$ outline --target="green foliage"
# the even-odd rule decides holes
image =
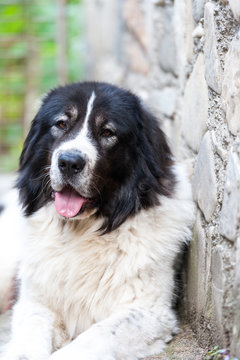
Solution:
[[[1,127],[0,132],[0,140],[1,148],[2,152],[0,160],[0,167],[2,171],[11,171],[17,169],[19,156],[22,146],[22,128],[20,124],[9,124],[9,125],[5,127],[6,128]],[[7,148],[8,152],[4,148],[4,143]]]
[[[240,360],[235,357],[231,357],[228,350],[224,349],[219,349],[218,345],[217,347],[216,345],[214,348],[207,352],[205,360]]]
[[[58,52],[57,43],[57,18],[58,10],[56,1],[43,0],[40,2],[36,0],[0,0],[0,115],[0,171],[8,171],[16,169],[21,147],[23,142],[23,125],[24,114],[32,109],[26,109],[26,94],[31,85],[34,89],[37,98],[54,86],[58,86],[57,61]],[[67,47],[68,81],[80,81],[83,73],[83,21],[81,0],[67,0],[66,8],[67,30]]]
[[[206,360],[213,360],[218,359],[218,355],[220,354],[220,350],[218,346],[215,346],[213,349],[208,352],[206,356]]]

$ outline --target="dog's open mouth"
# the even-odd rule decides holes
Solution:
[[[96,204],[96,200],[94,199],[88,199],[83,197],[71,187],[68,186],[63,188],[60,192],[53,192],[52,197],[54,198],[55,202],[55,206],[58,213],[60,215],[66,218],[72,218],[80,214],[81,213],[83,213],[86,208],[90,209],[94,208]]]

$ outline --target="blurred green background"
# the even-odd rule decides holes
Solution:
[[[84,70],[84,23],[83,8],[81,0],[17,0],[0,0],[0,172],[7,172],[16,170],[25,134],[28,130],[30,123],[36,112],[43,94],[51,88],[61,84],[82,79]]]

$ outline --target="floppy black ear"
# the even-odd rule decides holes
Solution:
[[[50,195],[47,190],[48,178],[48,172],[43,169],[46,165],[49,152],[48,146],[51,141],[48,143],[49,139],[47,133],[44,137],[42,133],[41,124],[41,119],[39,119],[39,114],[37,114],[32,123],[32,125],[25,141],[22,153],[20,157],[19,175],[17,181],[16,186],[19,190],[20,196],[20,201],[24,209],[26,215],[30,215],[37,210],[47,202]],[[46,191],[42,192],[44,188]]]
[[[137,146],[135,150],[136,158],[133,163],[128,165],[132,170],[131,174],[117,192],[106,201],[108,205],[103,212],[106,220],[100,230],[104,233],[114,230],[124,222],[127,217],[135,214],[142,209],[147,209],[160,203],[160,195],[167,196],[171,196],[175,183],[175,177],[172,171],[173,159],[167,140],[156,119],[140,102],[137,98],[137,106],[135,109],[135,123],[137,123],[137,127],[135,130],[136,141],[133,145]]]
[[[25,140],[22,152],[20,158],[20,171],[26,166],[28,162],[31,162],[34,152],[34,147],[37,143],[39,135],[39,130],[40,132],[39,126],[37,123],[36,118],[35,118],[32,123],[31,129],[30,130]]]
[[[151,197],[144,195],[144,189],[146,189],[147,193],[151,193],[150,189],[157,194],[168,196],[170,196],[174,187],[175,179],[173,172],[172,173],[173,157],[165,135],[161,129],[159,122],[149,110],[139,102],[138,119],[140,130],[140,138],[139,147],[141,155],[140,160],[142,171],[142,175],[139,181],[139,195],[142,200],[143,205],[146,204],[151,204]]]

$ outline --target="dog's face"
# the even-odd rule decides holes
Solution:
[[[25,208],[26,215],[30,215],[50,201],[55,201],[56,211],[60,216],[66,219],[77,220],[91,215],[102,216],[104,220],[102,230],[111,231],[121,224],[129,216],[142,209],[157,204],[159,194],[170,195],[174,185],[174,179],[171,170],[172,161],[170,152],[164,136],[154,118],[142,105],[139,99],[129,92],[104,83],[89,82],[69,85],[51,91],[44,100],[42,106],[34,120],[30,131],[25,143],[20,162],[20,173],[18,181],[22,203]]]
[[[54,192],[56,207],[59,214],[67,218],[84,217],[96,211],[99,207],[102,195],[108,193],[115,186],[119,187],[123,180],[129,176],[133,169],[128,157],[130,153],[133,161],[137,158],[137,139],[134,135],[134,128],[137,124],[133,124],[129,112],[124,109],[124,94],[119,91],[117,97],[112,88],[112,95],[104,93],[104,87],[99,94],[98,89],[90,88],[80,97],[80,103],[67,103],[56,116],[51,132],[55,140],[51,159],[50,172],[51,185]]]

